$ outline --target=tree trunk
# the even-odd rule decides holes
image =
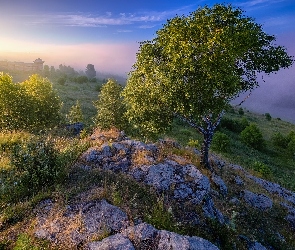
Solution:
[[[213,127],[208,125],[206,130],[205,128],[202,134],[204,138],[201,150],[201,159],[200,161],[201,165],[207,168],[212,171],[212,168],[209,162],[209,150],[213,137],[214,133],[214,129]],[[211,124],[212,126],[212,123]]]
[[[222,111],[218,116],[217,120],[214,122],[212,122],[212,114],[209,115],[203,118],[203,122],[208,126],[205,128],[199,125],[193,120],[179,114],[175,113],[175,116],[179,118],[188,123],[191,127],[195,128],[198,132],[202,134],[204,138],[201,150],[201,159],[200,161],[201,165],[207,168],[211,171],[213,171],[213,169],[210,164],[209,161],[209,150],[213,138],[214,132],[216,128],[219,124],[224,113],[224,111]]]

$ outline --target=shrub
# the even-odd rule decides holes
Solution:
[[[269,113],[265,113],[266,120],[271,121],[272,117],[271,116]]]
[[[15,187],[22,197],[23,196],[30,195],[45,187],[47,187],[58,181],[59,179],[63,177],[64,171],[63,166],[59,165],[57,160],[58,158],[58,154],[54,147],[53,143],[49,140],[42,141],[40,140],[31,140],[30,142],[22,144],[16,145],[12,151],[11,158],[11,162],[15,169],[18,175],[18,179],[16,183],[15,182]]]
[[[274,146],[280,147],[285,149],[286,148],[287,148],[289,142],[287,137],[285,137],[279,132],[275,133],[274,133],[271,139]]]
[[[116,127],[120,129],[124,128],[125,122],[124,114],[125,110],[125,107],[122,101],[121,92],[122,92],[122,88],[115,80],[109,79],[107,83],[103,85],[100,93],[98,97],[99,99],[94,104],[97,109],[97,114],[95,120],[96,125],[104,129],[108,129],[112,127]]]
[[[270,167],[265,164],[261,162],[256,161],[252,166],[253,170],[257,172],[263,177],[268,177],[272,176],[272,171]]]
[[[241,133],[241,140],[247,145],[252,147],[256,149],[261,149],[264,147],[265,143],[263,136],[260,130],[257,126],[256,124],[252,123],[244,129]]]
[[[72,123],[83,122],[83,115],[81,107],[79,102],[77,99],[76,104],[77,105],[73,105],[70,109],[69,114],[67,116],[68,121],[72,124]]]
[[[217,131],[214,135],[212,143],[212,149],[217,151],[220,152],[225,152],[229,150],[230,146],[230,138],[225,134]]]
[[[66,78],[62,77],[60,77],[59,79],[58,77],[57,83],[61,85],[65,85],[66,81]]]
[[[190,147],[197,148],[199,145],[199,141],[197,140],[189,139],[188,143],[186,144]]]
[[[241,119],[233,119],[225,117],[223,117],[220,123],[220,127],[226,128],[227,129],[233,132],[239,133],[245,129],[249,124],[248,119],[244,117]]]
[[[239,114],[240,115],[244,115],[244,111],[243,108],[239,108],[238,112]]]
[[[22,129],[27,130],[42,129],[45,127],[55,126],[59,121],[60,117],[60,113],[61,103],[57,95],[48,79],[40,77],[39,75],[33,75],[27,80],[19,84],[13,83],[12,78],[8,75],[0,74],[0,129],[13,130],[20,130]]]

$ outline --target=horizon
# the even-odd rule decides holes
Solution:
[[[167,20],[178,15],[186,15],[205,5],[212,6],[219,2],[214,0],[206,1],[202,0],[196,1],[189,0],[179,1],[132,1],[124,2],[116,0],[107,2],[91,0],[73,2],[68,0],[41,2],[34,0],[16,0],[10,1],[0,0],[1,7],[0,11],[1,21],[0,60],[31,62],[37,58],[41,58],[45,61],[44,65],[55,66],[57,69],[59,64],[70,66],[77,70],[85,70],[87,64],[93,64],[97,72],[106,72],[126,77],[136,60],[136,54],[139,48],[139,42],[152,39],[157,31],[165,24]],[[250,17],[260,24],[265,32],[278,38],[276,44],[284,46],[290,55],[295,55],[295,7],[292,0],[235,0],[230,2],[234,7],[238,7],[245,11],[245,15]],[[281,70],[276,74],[271,74],[252,95],[243,106],[251,110],[265,113],[267,112],[281,118],[291,117],[295,123],[295,92],[293,87],[295,78],[295,67],[293,66],[286,70]],[[282,109],[288,111],[283,115]]]

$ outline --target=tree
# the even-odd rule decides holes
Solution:
[[[23,129],[28,130],[40,129],[56,125],[59,121],[60,115],[61,102],[53,89],[51,84],[48,79],[40,77],[39,75],[33,75],[27,80],[21,83],[13,83],[12,79],[9,75],[5,75],[1,73],[0,76],[0,129],[15,130]]]
[[[70,109],[69,114],[67,116],[68,121],[72,124],[74,123],[83,122],[83,115],[80,103],[77,99],[76,104],[77,105],[73,105]]]
[[[49,67],[48,65],[44,65],[43,72],[43,76],[45,77],[49,77],[50,76],[50,72]]]
[[[125,120],[124,115],[125,111],[125,107],[122,100],[121,93],[123,88],[113,79],[109,79],[107,83],[102,86],[101,91],[98,97],[99,99],[94,104],[97,109],[97,115],[95,119],[96,125],[97,125],[104,129],[108,129],[112,127],[116,127],[120,129],[124,128]]]
[[[211,169],[208,159],[208,154],[214,132],[222,117],[225,109],[231,101],[241,94],[259,86],[257,75],[262,72],[269,73],[288,67],[293,63],[293,59],[286,53],[285,48],[274,44],[275,37],[263,32],[261,25],[255,23],[252,18],[244,16],[243,11],[230,5],[216,4],[211,9],[207,6],[199,9],[187,16],[177,16],[168,21],[162,28],[156,32],[156,36],[153,40],[142,42],[133,69],[130,73],[126,88],[123,93],[128,108],[127,113],[128,119],[144,133],[158,133],[163,131],[168,127],[175,116],[185,121],[202,134],[204,138],[202,148],[201,163]]]
[[[88,64],[86,68],[86,71],[85,72],[88,78],[91,79],[95,78],[96,76],[96,72],[94,68],[94,65],[92,64]]]

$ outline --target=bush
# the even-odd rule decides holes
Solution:
[[[289,142],[287,137],[285,137],[279,132],[275,133],[274,133],[271,139],[274,146],[280,147],[286,149],[288,145]]]
[[[58,154],[54,147],[53,143],[49,140],[42,141],[40,140],[33,140],[27,143],[16,145],[12,151],[11,156],[11,162],[15,169],[18,176],[18,180],[15,184],[15,187],[22,197],[28,195],[30,195],[45,187],[47,187],[53,184],[59,180],[64,176],[64,170],[62,165],[58,164]]]
[[[240,115],[244,115],[244,111],[243,108],[239,108],[238,112],[239,114]]]
[[[271,116],[269,113],[265,113],[266,120],[271,121],[272,117]]]
[[[58,77],[57,83],[61,85],[65,85],[66,81],[66,78],[62,77],[60,77],[59,79]]]
[[[263,138],[263,136],[260,130],[257,126],[256,124],[252,123],[244,129],[241,133],[241,140],[247,145],[259,150],[263,148],[265,144],[265,142]]]
[[[39,75],[33,75],[27,80],[21,83],[13,83],[12,78],[8,75],[4,75],[0,73],[0,129],[13,130],[27,130],[42,129],[46,127],[50,127],[55,125],[59,122],[61,103],[57,95],[48,79],[40,77]]]
[[[74,123],[83,122],[83,115],[81,107],[79,102],[77,99],[76,104],[77,105],[73,105],[70,109],[68,116],[67,114],[67,118],[69,122],[69,123],[73,124]]]
[[[271,177],[272,175],[272,171],[270,167],[261,162],[257,162],[257,161],[252,165],[252,169],[261,175],[261,177]]]
[[[220,152],[224,152],[229,151],[230,145],[230,138],[225,134],[217,131],[214,135],[212,143],[212,149],[217,151]]]
[[[233,119],[225,117],[223,117],[220,123],[220,127],[225,128],[233,132],[239,133],[243,131],[249,124],[248,120],[245,117],[241,119]]]
[[[94,104],[97,109],[97,116],[95,117],[95,121],[96,125],[104,129],[108,129],[112,127],[116,127],[120,129],[124,128],[125,122],[124,114],[125,112],[125,107],[122,101],[121,93],[122,91],[122,86],[118,85],[115,80],[109,79],[107,83],[103,85],[101,91],[99,95],[99,99]]]

